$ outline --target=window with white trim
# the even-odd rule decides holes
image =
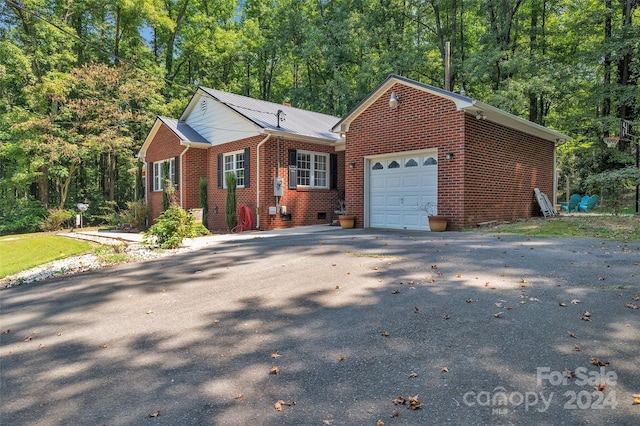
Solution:
[[[172,182],[176,182],[175,175],[175,158],[159,161],[153,163],[153,191],[157,192],[163,190],[164,186],[164,182],[167,178]],[[169,176],[163,176],[164,163],[169,163]]]
[[[300,151],[297,151],[297,185],[315,188],[328,188],[328,174],[329,154]]]
[[[229,173],[234,173],[236,177],[236,188],[243,188],[245,185],[245,151],[237,151],[239,152],[228,153],[223,155],[224,169],[224,177]],[[223,185],[226,189],[226,180],[225,178]]]

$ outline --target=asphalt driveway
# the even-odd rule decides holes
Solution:
[[[634,405],[633,394],[640,394],[640,293],[640,245],[588,239],[535,239],[474,233],[378,232],[329,227],[321,232],[277,235],[266,238],[257,234],[165,258],[0,290],[0,425],[376,425],[380,419],[386,425],[558,424],[640,425],[640,405]]]

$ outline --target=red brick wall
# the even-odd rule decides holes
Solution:
[[[153,224],[153,221],[159,216],[162,211],[162,191],[153,192],[153,168],[149,166],[151,162],[166,160],[179,156],[183,152],[186,147],[179,144],[179,140],[174,133],[165,126],[161,125],[147,151],[145,160],[147,163],[146,177],[147,181],[147,199],[149,210],[150,223]],[[176,191],[179,192],[180,188],[176,185]]]
[[[317,152],[335,153],[335,147],[325,146],[282,139],[279,143],[279,173],[278,169],[278,138],[270,138],[261,148],[260,156],[262,165],[260,183],[261,189],[260,226],[262,230],[315,224],[330,223],[339,198],[340,190],[344,191],[344,152],[338,152],[338,175],[339,189],[288,189],[288,149],[296,149]],[[182,165],[178,168],[183,180],[182,205],[185,209],[196,208],[200,206],[199,189],[199,179],[204,176],[208,181],[208,196],[209,212],[207,220],[209,229],[220,233],[228,232],[225,219],[226,189],[218,189],[217,158],[219,153],[225,154],[250,148],[250,184],[248,188],[237,188],[236,193],[238,208],[246,204],[252,211],[254,227],[256,226],[256,193],[257,181],[256,153],[257,146],[264,136],[254,137],[207,149],[189,148],[184,155]],[[159,161],[179,156],[187,147],[179,145],[179,140],[167,127],[161,126],[147,152],[147,162]],[[291,220],[283,220],[278,209],[278,215],[268,215],[268,206],[276,206],[273,184],[276,174],[284,178],[284,196],[279,199],[279,206],[287,206],[287,213],[291,215]],[[148,196],[150,211],[150,217],[153,221],[162,212],[162,192],[149,191]],[[325,213],[325,219],[318,219],[318,213]],[[180,195],[180,186],[175,189]],[[153,173],[149,170],[148,177]]]
[[[463,222],[463,212],[462,198],[464,183],[464,177],[461,160],[449,161],[444,159],[445,153],[464,151],[464,113],[456,110],[455,103],[404,85],[395,85],[351,123],[346,141],[346,165],[355,162],[355,169],[345,168],[346,203],[348,212],[356,215],[356,227],[362,227],[364,223],[364,175],[363,164],[365,156],[383,154],[400,153],[406,151],[438,148],[438,184],[439,188],[438,209],[441,214],[447,214],[450,218],[450,227],[454,229],[459,228]],[[401,102],[396,109],[389,109],[388,100],[394,90]]]
[[[537,187],[551,198],[553,194],[553,165],[554,143],[508,128],[481,120],[477,120],[474,116],[465,116],[467,142],[464,154],[465,174],[464,225],[466,226],[493,220],[508,220],[539,215],[540,211],[533,189]]]
[[[344,152],[336,152],[334,147],[313,144],[285,139],[281,139],[279,156],[276,155],[278,144],[276,140],[272,139],[262,146],[261,158],[264,158],[262,174],[262,191],[260,225],[261,229],[273,229],[331,223],[333,212],[337,206],[337,202],[344,187]],[[336,153],[338,157],[338,189],[327,189],[305,188],[289,189],[288,164],[288,153],[289,149],[326,153]],[[287,214],[291,214],[291,220],[283,220],[279,212],[275,215],[268,215],[268,207],[277,205],[274,197],[273,180],[277,176],[284,178],[284,194],[280,197],[278,205],[287,207]],[[319,213],[324,213],[325,219],[318,219]],[[279,174],[277,162],[278,156],[280,160]]]
[[[533,190],[534,186],[551,196],[553,192],[553,143],[496,124],[481,120],[457,110],[453,102],[398,83],[382,96],[351,123],[347,136],[345,164],[355,162],[356,166],[353,170],[345,168],[346,200],[348,211],[356,216],[356,226],[362,227],[364,223],[364,172],[361,167],[365,156],[438,148],[438,212],[449,216],[449,229],[456,230],[485,221],[528,217],[539,213]],[[394,90],[401,102],[396,109],[389,109],[388,98]],[[452,160],[444,159],[447,152],[455,153]]]

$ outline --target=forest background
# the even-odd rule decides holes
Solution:
[[[620,118],[639,128],[640,29],[637,23],[640,0],[124,0],[1,0],[0,5],[0,234],[34,231],[57,212],[72,211],[80,201],[89,205],[85,220],[97,222],[113,219],[131,202],[142,197],[136,155],[157,115],[178,117],[199,85],[338,116],[343,116],[391,73],[443,88],[445,45],[451,44],[451,89],[573,137],[558,149],[559,182],[570,184],[569,193],[606,192],[608,206],[617,211],[632,202],[634,188],[640,181],[634,157],[638,139],[619,143],[616,150],[607,148],[602,137],[618,135]]]

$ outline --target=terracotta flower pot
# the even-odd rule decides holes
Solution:
[[[428,216],[430,230],[433,232],[440,232],[445,231],[447,226],[448,220],[448,216],[437,215]]]
[[[341,228],[346,229],[350,229],[354,227],[355,217],[354,215],[340,215],[339,218]]]

